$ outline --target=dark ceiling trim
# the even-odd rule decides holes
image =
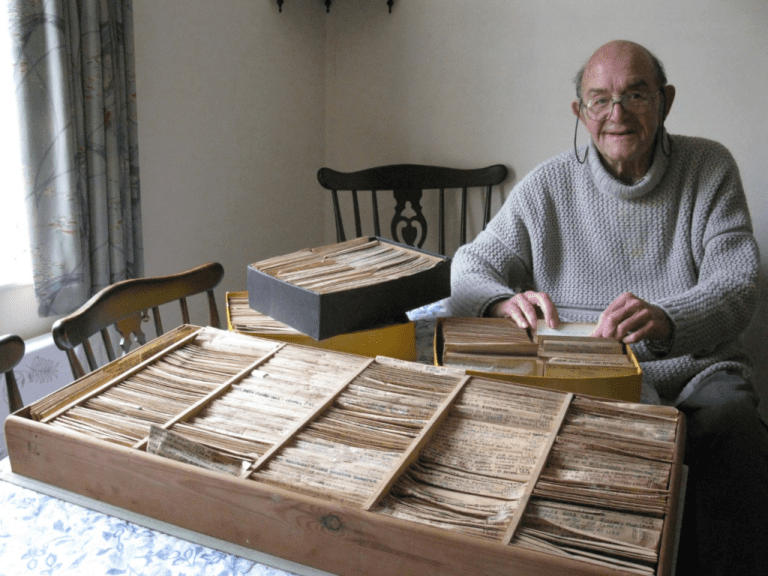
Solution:
[[[386,4],[387,4],[390,13],[392,12],[392,8],[395,0],[387,0]],[[328,13],[330,12],[331,0],[325,0],[326,12]],[[276,0],[279,8],[279,12],[282,12],[282,6],[285,0]]]

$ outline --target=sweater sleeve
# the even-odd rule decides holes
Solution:
[[[693,215],[691,244],[698,269],[697,283],[687,291],[662,299],[656,303],[664,309],[674,324],[674,340],[669,352],[671,356],[686,354],[701,356],[709,355],[722,343],[735,340],[749,322],[757,304],[757,278],[759,262],[758,246],[753,234],[747,203],[736,164],[725,148],[718,147],[712,157],[701,159],[706,165],[704,173],[709,176],[697,187]]]
[[[500,300],[510,298],[519,290],[531,284],[530,263],[530,243],[525,225],[517,212],[515,194],[513,193],[485,231],[481,232],[473,242],[460,248],[454,256],[451,272],[451,297],[449,301],[449,310],[453,316],[476,317],[484,315],[491,304]]]

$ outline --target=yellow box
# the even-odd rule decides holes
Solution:
[[[500,380],[566,392],[570,392],[631,402],[639,402],[641,391],[641,381],[642,371],[630,347],[626,346],[626,354],[629,358],[633,368],[631,374],[618,376],[610,374],[614,369],[607,367],[602,376],[586,377],[566,377],[524,376],[472,370],[467,369],[466,374],[488,377]],[[442,327],[442,318],[437,318],[433,343],[434,363],[438,366],[442,366],[442,352],[443,348]]]
[[[243,298],[248,299],[248,291],[226,293],[227,326],[230,331],[253,336],[366,356],[370,357],[385,356],[414,362],[417,358],[415,322],[406,322],[343,334],[320,340],[315,339],[285,326],[286,330],[293,330],[293,333],[269,333],[235,330],[229,301],[234,298]]]

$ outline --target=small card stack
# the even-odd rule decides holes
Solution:
[[[612,339],[589,337],[596,327],[595,323],[563,323],[556,329],[549,328],[544,321],[539,320],[537,327],[538,356],[544,359],[544,376],[555,377],[589,377],[620,376],[633,373],[635,367],[625,350],[625,344]]]
[[[540,320],[535,334],[518,327],[508,318],[452,318],[439,318],[435,334],[435,364],[460,368],[496,378],[547,388],[631,401],[639,401],[640,394],[641,370],[629,346],[615,340],[590,337],[596,324],[584,323],[561,323],[557,329],[550,329]]]
[[[442,322],[442,333],[444,341],[442,361],[444,365],[461,367],[481,371],[496,371],[509,374],[528,375],[543,375],[544,362],[537,357],[538,344],[532,341],[530,332],[519,328],[508,319],[474,318],[445,318]]]

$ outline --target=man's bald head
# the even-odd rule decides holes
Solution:
[[[596,63],[608,58],[620,57],[628,54],[638,58],[648,58],[648,65],[652,67],[660,88],[667,84],[667,79],[663,65],[659,59],[646,48],[639,44],[625,40],[615,40],[607,43],[596,50],[585,64],[578,72],[574,79],[576,87],[577,99],[582,100],[582,87],[584,75],[587,70]]]

